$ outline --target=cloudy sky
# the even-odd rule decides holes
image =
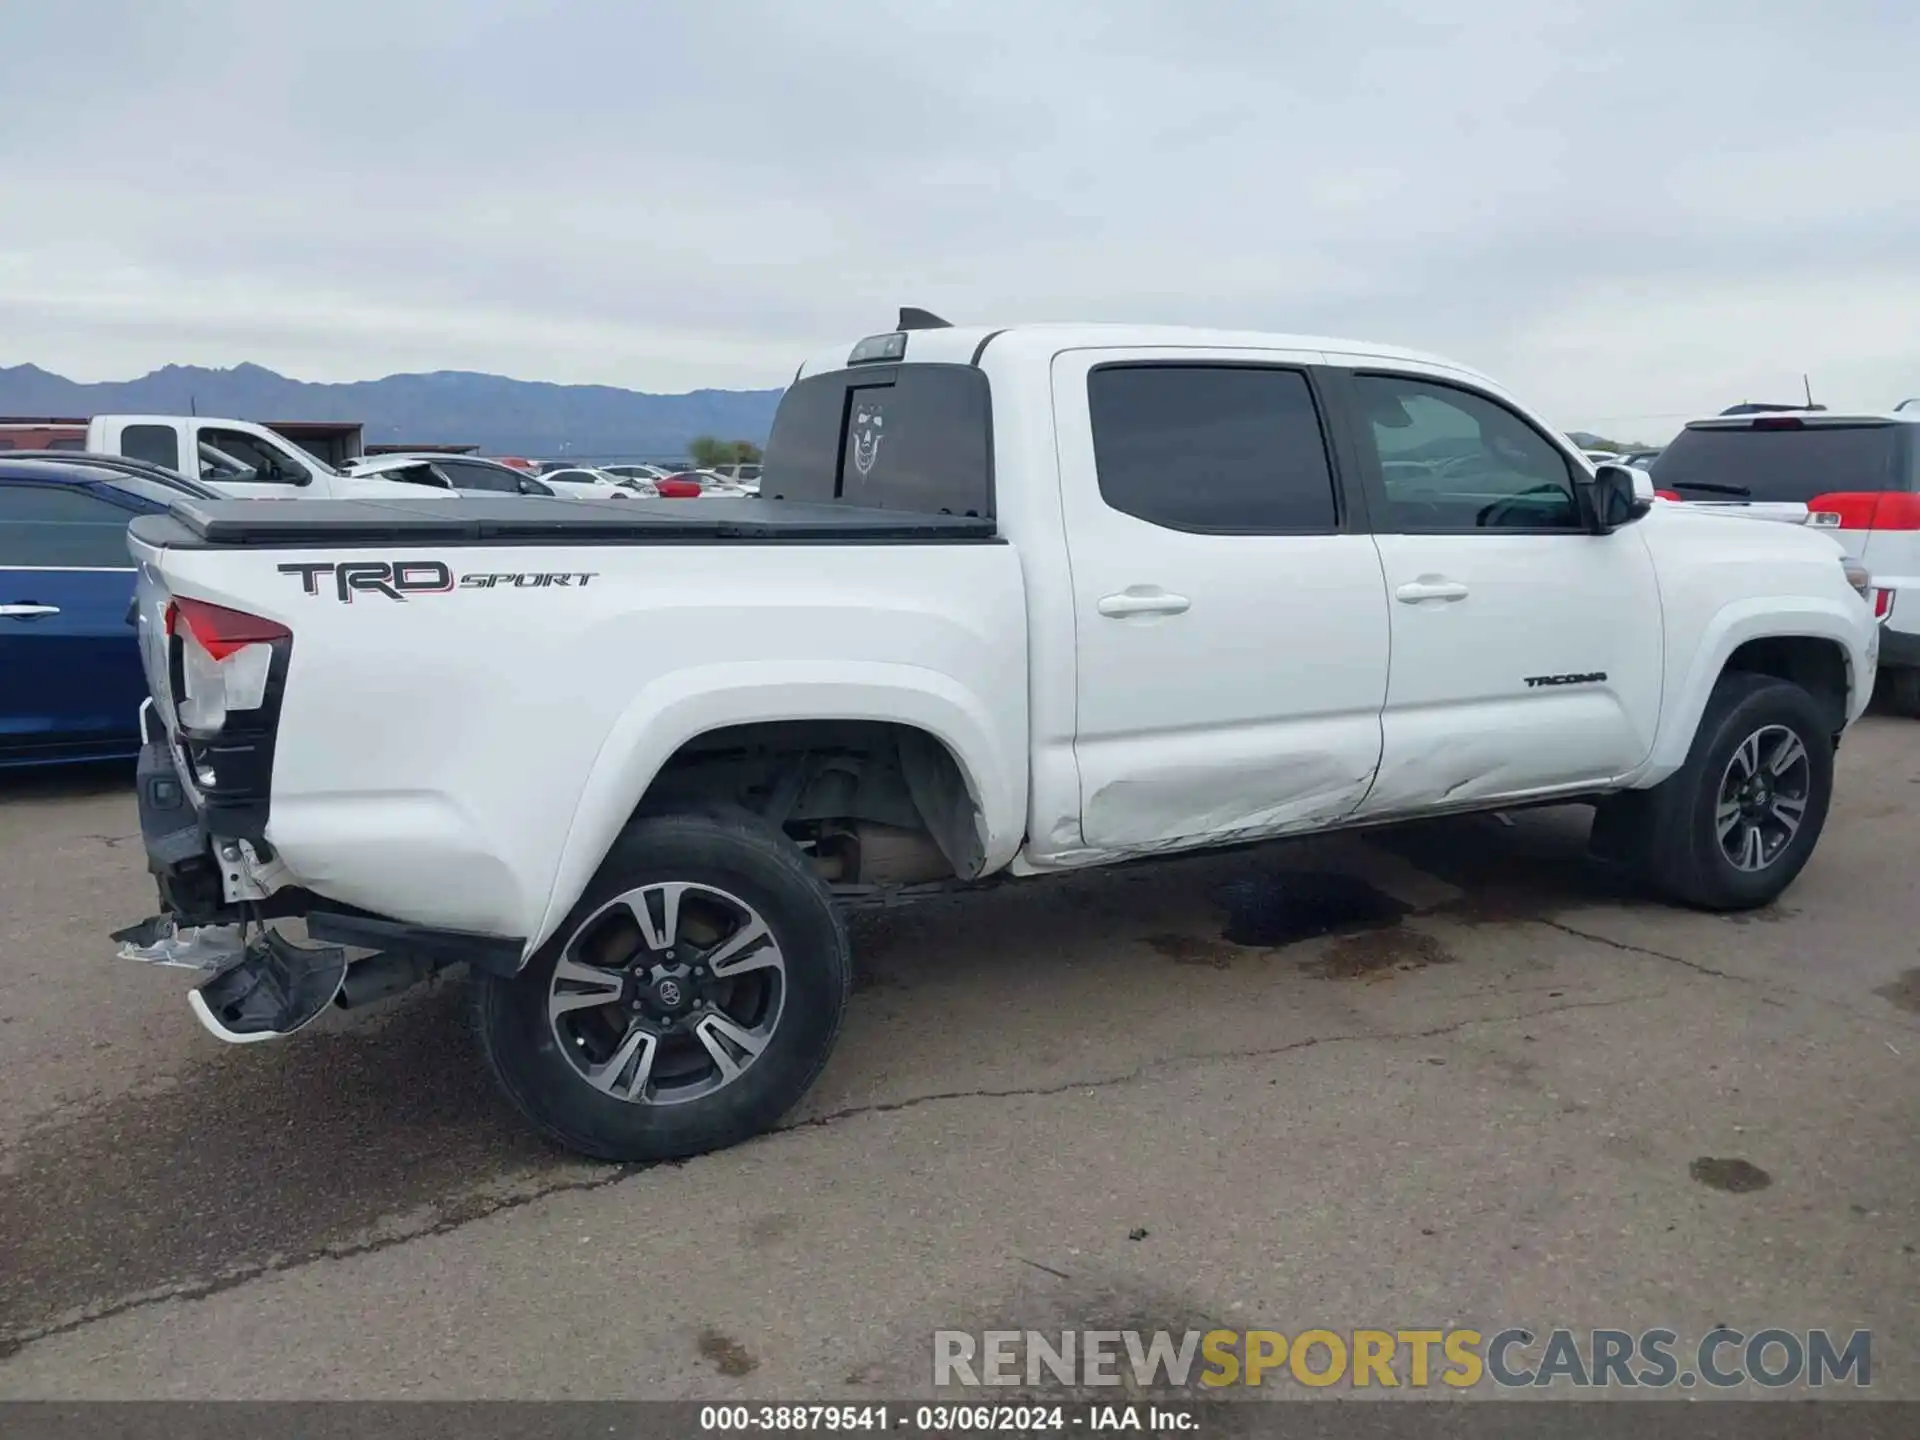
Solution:
[[[967,321],[1138,319],[1357,336],[1440,350],[1497,375],[1566,426],[1657,439],[1683,416],[1747,398],[1792,399],[1809,370],[1817,400],[1883,406],[1920,392],[1920,12],[1909,0],[1315,0],[329,0],[5,0],[0,28],[10,78],[0,116],[0,365],[30,361],[79,379],[125,378],[164,363],[260,364],[316,381],[448,368],[661,390],[782,384],[807,351],[885,327],[901,302]]]

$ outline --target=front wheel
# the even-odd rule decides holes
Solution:
[[[511,1100],[538,1128],[569,1149],[600,1159],[625,1162],[676,1158],[729,1146],[770,1128],[809,1089],[831,1052],[848,999],[852,975],[847,939],[829,892],[803,855],[777,828],[744,813],[660,815],[637,820],[624,831],[578,905],[518,976],[478,978],[475,1005],[484,1057]]]
[[[1656,888],[1696,908],[1720,911],[1754,908],[1771,902],[1792,883],[1811,856],[1829,810],[1833,783],[1832,722],[1812,696],[1799,686],[1769,676],[1735,673],[1723,677],[1704,714],[1686,765],[1658,789],[1660,803],[1650,808],[1646,874]]]

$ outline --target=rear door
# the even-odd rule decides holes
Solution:
[[[146,693],[135,630],[127,621],[135,570],[127,548],[126,527],[134,512],[79,486],[0,480],[0,676],[7,677],[0,717],[0,750],[10,758],[61,758],[130,746],[137,734],[137,712]]]
[[[1380,712],[1387,686],[1388,608],[1375,546],[1347,497],[1313,372],[1315,353],[1143,349],[1070,351],[1055,358],[1053,374],[1062,500],[1074,596],[1077,666],[1076,754],[1084,841],[1099,850],[1168,848],[1234,834],[1253,836],[1334,822],[1355,810],[1372,782],[1380,754]]]

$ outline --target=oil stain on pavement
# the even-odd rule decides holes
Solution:
[[[1306,939],[1390,926],[1399,922],[1412,909],[1359,877],[1338,872],[1285,872],[1234,882],[1218,889],[1216,898],[1228,912],[1222,938],[1235,946],[1277,948]]]
[[[1899,1009],[1913,1013],[1920,1013],[1920,967],[1904,971],[1896,980],[1885,986],[1877,988],[1874,993]]]
[[[1753,1192],[1767,1188],[1772,1184],[1772,1177],[1764,1170],[1742,1158],[1699,1157],[1689,1163],[1689,1175],[1695,1181],[1710,1188],[1736,1194]]]

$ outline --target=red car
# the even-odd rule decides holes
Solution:
[[[659,479],[655,483],[661,498],[698,498],[705,493],[706,486],[702,477],[696,471],[683,471]]]

